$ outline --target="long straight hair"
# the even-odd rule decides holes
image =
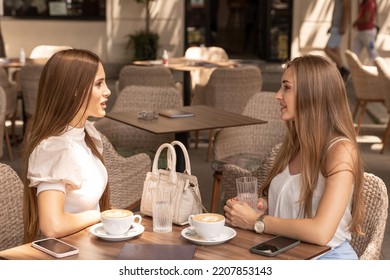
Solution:
[[[350,109],[348,104],[345,86],[338,70],[334,65],[323,57],[311,55],[306,55],[287,62],[287,68],[293,69],[296,87],[296,115],[294,120],[286,122],[288,130],[274,165],[260,190],[264,196],[268,196],[268,190],[272,179],[284,170],[289,163],[300,151],[301,155],[301,177],[300,202],[305,217],[313,217],[312,208],[313,194],[317,185],[320,172],[326,177],[333,174],[327,174],[324,166],[328,147],[334,135],[348,138],[353,144],[356,150],[357,157],[350,171],[354,174],[354,183],[352,219],[349,229],[353,232],[360,233],[364,215],[362,204],[363,175],[363,165],[358,145],[356,141],[356,136]]]
[[[29,187],[30,182],[27,178],[28,166],[28,161],[31,154],[41,141],[50,137],[62,134],[85,102],[89,102],[91,95],[93,84],[98,68],[100,61],[99,57],[95,54],[87,50],[74,49],[59,51],[52,56],[45,65],[40,78],[38,90],[38,94],[35,114],[29,122],[22,147],[24,190],[24,224],[25,228],[24,241],[29,243],[39,235],[39,221],[36,188]],[[101,160],[104,164],[103,158],[92,139],[85,130],[85,142],[95,156]],[[108,209],[109,205],[109,187],[107,186],[100,200],[100,205],[101,209]]]

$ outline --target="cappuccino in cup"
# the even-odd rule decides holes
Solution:
[[[225,217],[222,215],[214,213],[203,213],[201,214],[193,215],[189,216],[189,224],[193,227],[196,232],[198,236],[205,240],[209,240],[218,236],[222,233],[225,223]]]
[[[121,235],[125,233],[129,230],[132,225],[140,224],[143,218],[139,215],[134,215],[133,211],[122,209],[111,209],[105,211],[101,213],[101,218],[104,230],[111,235]]]

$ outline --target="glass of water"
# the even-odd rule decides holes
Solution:
[[[168,232],[172,231],[172,193],[169,187],[163,188],[165,187],[158,186],[153,192],[152,210],[153,218],[153,231],[161,233]]]
[[[243,177],[236,179],[237,193],[237,197],[238,201],[241,201],[246,203],[255,210],[257,211],[258,197],[258,182],[256,177]]]

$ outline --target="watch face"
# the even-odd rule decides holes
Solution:
[[[255,231],[259,233],[262,233],[264,230],[264,223],[261,221],[257,221],[255,224]]]

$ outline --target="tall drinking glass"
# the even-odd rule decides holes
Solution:
[[[152,208],[153,216],[153,231],[161,233],[168,232],[172,231],[172,193],[169,187],[165,187],[158,186],[153,192]]]
[[[255,210],[257,211],[258,197],[258,182],[256,177],[243,177],[236,179],[237,193],[237,197],[238,201],[241,201],[246,203]]]

